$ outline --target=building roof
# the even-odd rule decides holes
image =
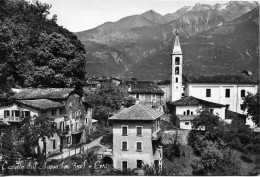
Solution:
[[[191,96],[184,96],[184,97],[176,101],[172,102],[169,103],[176,106],[196,106],[201,105],[199,106],[214,107],[224,107],[226,106],[218,103],[215,103],[204,100]]]
[[[231,75],[229,74],[216,74],[212,75],[208,74],[184,74],[184,80],[189,83],[215,83],[232,84],[257,84],[257,81],[252,77],[248,76],[244,74]]]
[[[226,109],[225,112],[225,119],[231,119],[232,120],[234,118],[240,118],[245,119],[246,117],[246,115],[231,111]]]
[[[149,106],[141,104],[136,104],[126,109],[121,112],[120,112],[109,118],[111,120],[154,120],[162,116],[164,114],[161,112],[157,111],[153,109]]]
[[[177,117],[178,117],[180,121],[188,121],[192,120],[196,117],[198,116],[196,115],[177,115]]]
[[[34,108],[42,110],[54,108],[64,107],[66,105],[62,102],[59,102],[46,99],[39,99],[35,100],[18,100],[17,103],[20,103]]]
[[[124,82],[128,85],[131,85],[129,91],[127,92],[132,93],[147,93],[160,94],[164,94],[164,91],[155,83],[151,81],[128,81]]]
[[[42,89],[38,88],[34,88],[32,89],[25,89],[21,91],[14,95],[14,98],[18,100],[25,100],[42,99],[64,99],[68,97],[70,93],[74,91],[74,89],[72,88],[48,88]]]

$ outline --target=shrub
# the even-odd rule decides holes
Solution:
[[[242,161],[246,162],[247,163],[253,163],[253,160],[250,158],[244,155],[241,155],[240,157]]]
[[[113,134],[111,133],[107,134],[105,134],[101,140],[100,143],[103,144],[113,144]]]

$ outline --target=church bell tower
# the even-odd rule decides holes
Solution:
[[[181,99],[182,89],[182,71],[183,57],[181,48],[179,40],[179,35],[178,31],[176,31],[176,35],[173,49],[172,56],[172,72],[171,85],[171,89],[172,93],[171,96],[171,101],[173,102],[177,100]]]

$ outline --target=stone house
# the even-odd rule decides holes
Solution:
[[[63,148],[75,145],[85,140],[81,139],[82,134],[85,133],[85,128],[91,130],[92,109],[91,105],[85,103],[79,95],[75,93],[74,89],[68,88],[50,88],[42,89],[36,88],[34,89],[25,89],[21,91],[14,95],[14,103],[0,108],[0,117],[4,122],[11,123],[19,123],[23,118],[28,117],[38,116],[45,115],[53,119],[54,126],[61,131],[60,135],[55,134],[52,138],[47,138],[46,145],[46,150],[47,156],[60,151],[60,147],[64,147]],[[43,148],[42,140],[40,141],[41,151]]]
[[[159,126],[160,122],[160,117],[164,114],[160,112],[153,109],[149,106],[145,105],[139,103],[128,108],[109,118],[109,119],[113,124],[113,156],[112,154],[113,162],[113,168],[123,170],[130,169],[141,168],[143,164],[155,165],[156,167],[161,168],[162,166],[162,147],[158,145],[160,145],[160,141],[161,131]]]

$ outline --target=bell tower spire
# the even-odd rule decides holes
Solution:
[[[183,68],[182,67],[183,61],[183,57],[181,47],[179,40],[179,34],[177,28],[176,31],[176,35],[173,49],[172,56],[172,70],[171,87],[171,92],[172,90],[171,97],[171,102],[181,99],[182,93],[182,72]]]

